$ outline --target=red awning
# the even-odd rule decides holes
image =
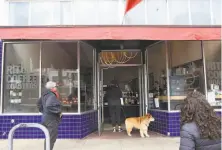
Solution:
[[[70,27],[4,27],[0,28],[0,39],[25,39],[30,40],[34,39],[37,40],[41,39],[62,40],[101,40],[105,39],[116,40],[221,40],[221,28],[214,27],[192,27],[194,28],[188,27],[160,27],[138,26],[74,26]]]

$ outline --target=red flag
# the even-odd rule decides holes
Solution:
[[[127,0],[125,12],[124,14],[125,14],[138,4],[143,0]]]

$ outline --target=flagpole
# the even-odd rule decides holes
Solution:
[[[123,24],[125,19],[125,15],[124,13],[122,20],[122,26]]]

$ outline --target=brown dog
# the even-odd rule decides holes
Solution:
[[[125,124],[128,136],[131,136],[131,132],[133,128],[136,128],[140,130],[140,136],[144,138],[145,136],[148,137],[149,137],[148,132],[148,127],[150,123],[150,122],[155,120],[152,116],[151,114],[147,114],[147,115],[140,117],[134,117],[128,118],[125,120]]]

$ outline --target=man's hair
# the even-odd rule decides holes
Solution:
[[[50,81],[48,81],[45,86],[46,89],[51,89],[56,87],[57,86],[56,82]]]

